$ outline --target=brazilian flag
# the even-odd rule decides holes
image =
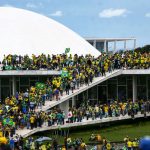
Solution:
[[[43,83],[37,82],[36,84],[36,88],[39,90],[41,90],[45,89],[46,85]]]
[[[8,125],[13,126],[13,124],[14,124],[12,119],[6,118],[3,120],[3,125]]]
[[[65,54],[69,53],[70,52],[70,48],[66,48],[65,50]]]
[[[69,76],[69,74],[67,70],[62,70],[61,77],[64,78]]]

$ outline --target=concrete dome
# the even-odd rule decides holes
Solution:
[[[101,53],[92,46],[81,37],[77,34],[68,28],[61,24],[49,18],[44,16],[27,10],[9,7],[0,7],[0,48],[1,56],[2,58],[4,54],[19,54],[23,55],[28,54],[28,55],[45,53],[46,54],[59,54],[64,53],[64,52],[66,48],[70,48],[70,53],[72,54],[76,54],[76,53],[80,55],[91,54],[95,56],[97,56],[101,54]]]

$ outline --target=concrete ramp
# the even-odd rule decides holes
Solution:
[[[64,92],[64,94],[61,98],[60,96],[60,100],[56,101],[57,100],[49,101],[48,100],[45,102],[45,106],[42,107],[42,109],[38,109],[35,111],[41,111],[39,110],[45,111],[57,105],[62,103],[62,102],[66,101],[75,96],[81,93],[82,92],[83,92],[95,86],[96,85],[101,83],[111,78],[118,76],[122,74],[122,70],[115,70],[111,73],[108,73],[107,71],[106,76],[100,77],[98,77],[94,78],[93,82],[89,84],[89,86],[84,85],[78,89],[74,90],[74,93],[71,93],[70,91],[70,95],[66,95]]]
[[[127,120],[132,119],[131,116],[126,115],[124,116],[114,117],[110,117],[101,119],[97,118],[99,119],[92,120],[91,117],[89,120],[83,119],[82,122],[68,123],[64,123],[66,124],[59,126],[61,125],[55,125],[48,127],[49,126],[44,126],[44,124],[41,128],[37,127],[39,128],[35,128],[32,130],[26,129],[26,128],[22,130],[17,130],[16,132],[17,134],[23,136],[21,137],[25,138],[38,132],[41,132],[50,130],[54,130],[62,128],[62,129],[69,128],[78,127],[76,126],[80,127],[78,126],[84,126],[96,124],[101,124],[111,122],[119,121],[123,120]],[[135,119],[138,118],[143,118],[144,116],[144,114],[142,114],[139,112],[136,116],[135,114]],[[150,117],[150,113],[147,113],[146,116],[149,117]]]

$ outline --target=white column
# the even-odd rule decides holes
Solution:
[[[132,89],[133,87],[133,101],[134,103],[137,99],[137,78],[134,74],[132,80],[133,85]]]
[[[15,95],[16,93],[16,77],[14,75],[12,78],[12,94]]]
[[[114,42],[114,51],[116,51],[116,39]]]
[[[124,40],[124,50],[126,50],[127,49],[126,44],[126,42],[128,41]]]
[[[97,48],[96,47],[96,40],[94,40],[93,43],[93,47]]]
[[[65,112],[65,117],[66,119],[68,114],[69,108],[69,100],[67,100],[65,101],[60,104],[59,103],[59,108],[63,111]]]
[[[136,39],[134,39],[134,50],[136,47]]]
[[[106,39],[104,42],[104,52],[106,52]]]

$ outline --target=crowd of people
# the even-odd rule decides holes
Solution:
[[[110,55],[108,55],[104,53],[96,58],[90,55],[83,56],[73,55],[75,56],[64,54],[52,55],[48,55],[42,54],[37,56],[33,54],[31,57],[27,55],[23,56],[19,55],[12,55],[10,54],[6,56],[4,54],[4,57],[1,63],[2,70],[37,70],[41,69],[54,70],[62,70],[63,67],[69,67],[69,69],[82,67],[83,69],[87,63],[91,67],[89,68],[97,69],[98,73],[101,69],[107,70],[114,67],[118,64],[119,66],[116,67],[132,68],[135,69],[145,68],[143,69],[149,68],[150,64],[150,52],[145,52],[123,51],[125,52],[121,52]]]
[[[73,93],[75,89],[79,89],[83,84],[88,85],[93,82],[95,77],[104,76],[106,75],[106,72],[111,72],[115,69],[148,69],[150,66],[150,53],[144,53],[129,51],[124,51],[126,52],[116,53],[112,55],[108,55],[104,53],[100,56],[96,58],[90,55],[85,56],[71,55],[61,54],[63,55],[57,55],[47,56],[43,54],[38,56],[32,55],[32,57],[26,56],[9,55],[4,57],[3,61],[0,63],[3,71],[8,70],[37,70],[41,69],[52,70],[61,70],[67,73],[60,76],[55,76],[48,79],[46,83],[37,83],[36,85],[31,87],[24,92],[16,92],[16,94],[1,101],[0,110],[0,130],[5,137],[11,137],[15,134],[17,129],[27,127],[27,129],[32,129],[38,127],[42,127],[43,124],[47,126],[51,126],[56,124],[59,125],[65,124],[66,122],[65,118],[67,118],[67,123],[80,122],[85,118],[88,119],[92,118],[93,120],[98,118],[102,119],[103,118],[118,116],[128,114],[133,116],[139,111],[143,113],[149,112],[150,108],[150,104],[142,101],[134,103],[130,102],[124,103],[114,102],[110,104],[91,106],[84,106],[77,108],[74,107],[69,109],[66,117],[64,110],[56,109],[52,109],[49,113],[36,110],[39,108],[41,109],[46,100],[59,100],[64,93],[68,94]]]
[[[150,146],[150,139],[149,137],[141,138],[142,139],[135,138],[133,139],[128,136],[127,136],[121,141],[109,141],[107,138],[103,137],[99,134],[93,134],[91,135],[93,139],[93,140],[86,143],[83,138],[76,138],[72,139],[71,137],[64,137],[64,142],[60,144],[60,143],[57,138],[42,137],[38,138],[29,137],[24,140],[23,139],[23,138],[17,135],[13,138],[12,137],[9,141],[5,138],[2,139],[0,144],[0,148],[2,148],[2,150],[149,150]],[[44,138],[48,140],[43,141],[39,141],[39,139],[45,139]]]
[[[14,107],[13,109],[7,110],[7,108],[1,111],[1,115],[0,122],[1,120],[0,129],[4,136],[8,137],[8,136],[12,137],[15,133],[17,129],[22,129],[24,128],[31,129],[44,126],[63,125],[67,123],[83,122],[81,121],[86,120],[92,119],[90,120],[101,119],[111,117],[115,117],[128,115],[134,118],[134,114],[135,116],[139,112],[146,116],[146,112],[150,113],[150,102],[148,101],[144,102],[143,100],[140,101],[134,103],[129,101],[129,102],[124,103],[120,102],[120,103],[116,101],[109,104],[98,105],[92,106],[87,105],[79,107],[80,108],[72,107],[74,108],[69,108],[67,116],[66,115],[64,111],[59,108],[56,108],[52,109],[48,112],[40,111],[41,112],[32,111],[34,110],[28,111],[23,111],[18,107]],[[23,107],[22,110],[24,110]]]

